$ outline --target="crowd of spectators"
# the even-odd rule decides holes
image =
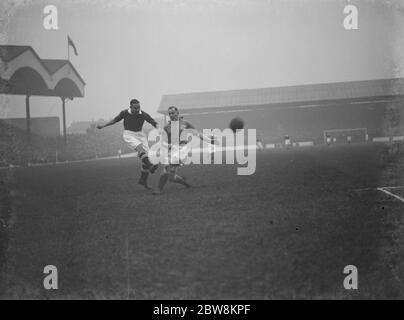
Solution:
[[[63,136],[55,138],[46,138],[33,135],[29,138],[25,132],[10,126],[5,123],[0,122],[0,167],[11,166],[31,165],[43,163],[52,163],[69,161],[94,159],[104,157],[114,156],[132,151],[124,144],[121,132],[114,130],[98,130],[93,126],[87,129],[87,132],[82,134],[68,134],[65,142]]]

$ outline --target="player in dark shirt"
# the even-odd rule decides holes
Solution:
[[[149,123],[154,127],[157,128],[158,126],[157,122],[148,114],[140,109],[140,104],[138,100],[132,99],[130,102],[130,108],[122,111],[115,118],[103,125],[98,125],[97,128],[101,129],[114,124],[123,120],[123,124],[124,128],[123,137],[130,147],[136,151],[138,156],[142,162],[142,171],[139,184],[143,185],[146,189],[150,189],[147,184],[147,180],[149,173],[154,173],[158,166],[158,164],[152,164],[149,159],[148,154],[149,148],[146,135],[142,131],[143,125],[145,121]]]
[[[142,131],[143,125],[145,121],[146,121],[156,128],[157,127],[157,123],[150,115],[143,111],[140,111],[140,104],[139,107],[135,106],[134,108],[126,109],[120,112],[118,116],[113,119],[111,125],[124,119],[123,125],[125,130],[133,131],[134,132],[138,132]],[[108,125],[107,123],[104,127]]]

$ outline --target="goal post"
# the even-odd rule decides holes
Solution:
[[[351,128],[347,129],[336,129],[324,130],[323,133],[324,143],[327,144],[333,143],[344,144],[355,143],[362,142],[363,143],[368,141],[368,133],[367,128]]]

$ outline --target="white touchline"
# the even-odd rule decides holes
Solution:
[[[399,189],[404,188],[404,186],[388,186],[386,187],[381,187],[379,188],[386,189]]]
[[[352,189],[354,191],[367,191],[371,190],[386,189],[404,189],[404,186],[386,186],[382,187],[370,187],[366,188]]]
[[[376,189],[387,194],[399,200],[404,203],[404,199],[386,190],[382,188],[378,188]]]

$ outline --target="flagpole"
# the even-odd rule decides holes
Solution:
[[[69,40],[68,42],[67,49],[68,57],[68,61],[70,61],[69,48]]]

